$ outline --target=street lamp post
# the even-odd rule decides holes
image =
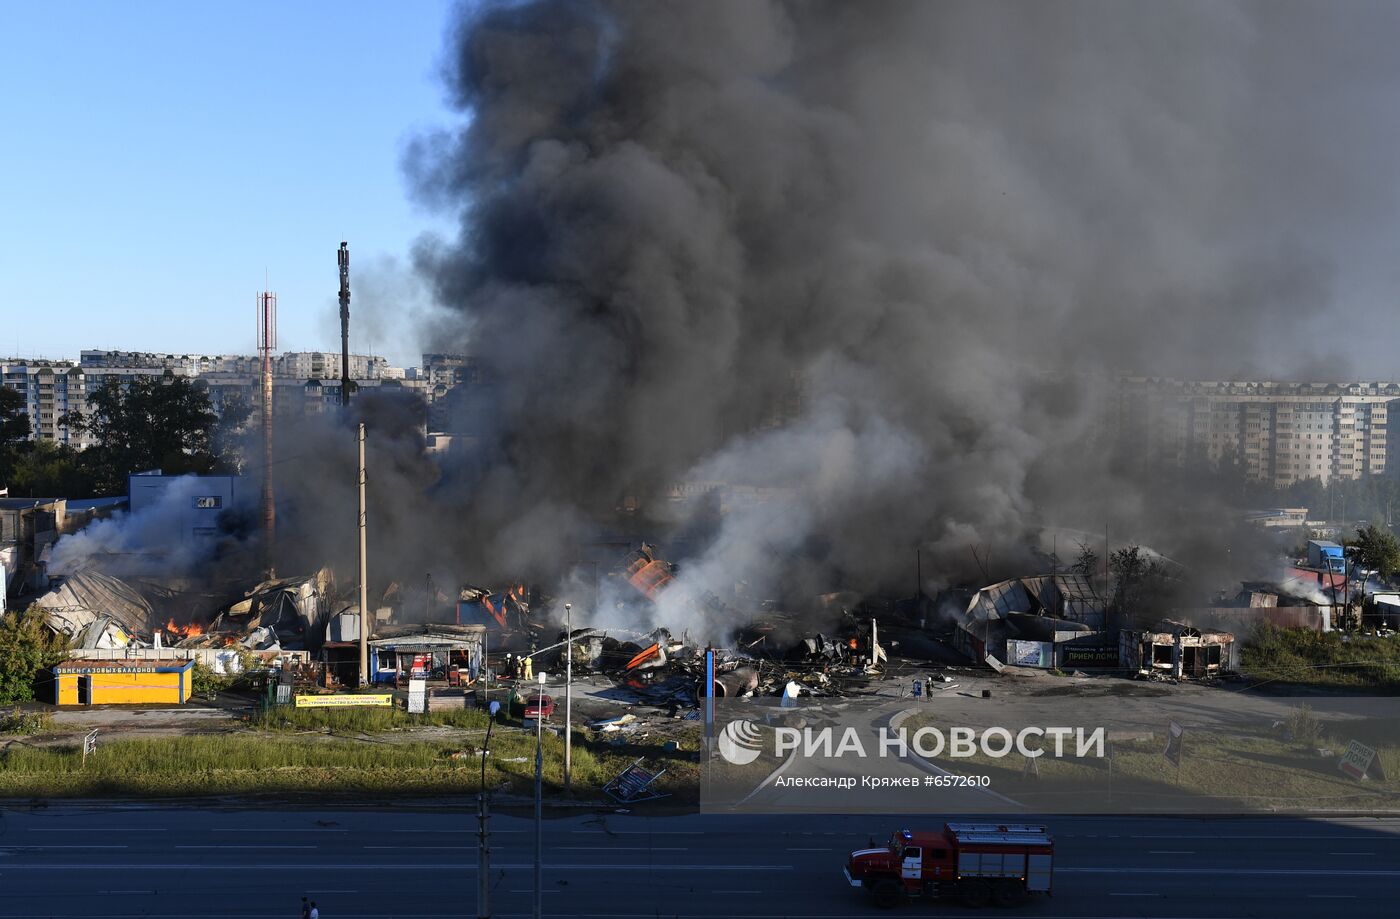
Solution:
[[[539,710],[543,704],[542,698],[546,676],[542,671],[538,676],[539,691],[541,698],[537,703],[536,719],[537,723],[537,749],[535,763],[535,827],[536,831],[534,871],[534,904],[533,913],[534,919],[542,919],[542,732],[543,712]]]
[[[566,795],[570,793],[571,787],[571,748],[572,732],[571,709],[572,661],[572,644],[571,603],[566,603],[566,691],[564,781],[564,790]]]
[[[490,702],[488,709],[490,718],[481,753],[481,781],[478,799],[479,843],[478,888],[478,919],[490,919],[490,886],[489,813],[485,777],[486,761],[492,729],[500,706],[500,702]]]

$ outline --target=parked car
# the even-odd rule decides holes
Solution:
[[[554,701],[550,695],[537,691],[526,699],[524,709],[524,718],[548,720],[553,714],[555,707]]]

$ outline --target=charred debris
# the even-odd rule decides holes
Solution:
[[[612,699],[676,710],[694,708],[704,696],[704,653],[713,641],[717,660],[714,690],[716,697],[789,696],[837,697],[862,691],[890,671],[930,672],[930,665],[965,663],[924,629],[917,615],[928,603],[864,601],[855,594],[825,594],[795,609],[768,601],[740,611],[711,593],[686,594],[675,567],[651,544],[617,552],[613,565],[599,565],[593,594],[611,608],[586,612],[576,608],[571,643],[561,618],[562,602],[522,583],[496,587],[434,582],[394,582],[369,597],[369,644],[397,648],[397,656],[372,651],[370,675],[361,681],[356,652],[360,616],[358,584],[338,583],[329,568],[307,575],[263,580],[250,584],[198,584],[171,578],[116,576],[92,566],[51,580],[35,602],[47,612],[49,626],[85,656],[197,659],[219,671],[249,665],[249,653],[266,664],[294,670],[300,683],[326,688],[351,687],[362,682],[395,684],[423,675],[465,686],[483,676],[518,676],[526,657],[535,672],[563,671],[565,648],[572,646],[574,675],[602,685]],[[698,635],[686,627],[689,621],[744,623],[727,636]],[[895,654],[920,658],[918,664],[902,667]],[[646,625],[601,627],[603,621]],[[676,621],[656,626],[664,612]]]

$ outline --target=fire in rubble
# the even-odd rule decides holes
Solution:
[[[197,623],[190,623],[183,625],[177,625],[173,619],[168,620],[164,627],[167,633],[172,636],[176,636],[181,640],[202,635],[204,631],[203,627]]]

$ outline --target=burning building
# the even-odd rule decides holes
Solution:
[[[1239,670],[1241,649],[1232,633],[1198,628],[1174,620],[1165,620],[1150,629],[1124,629],[1120,634],[1121,665],[1140,674],[1180,679],[1196,679],[1212,677]]]
[[[1086,578],[1076,574],[1008,579],[981,589],[972,596],[954,628],[953,646],[976,662],[992,657],[999,662],[1042,667],[1058,667],[1065,653],[1086,663],[1094,656],[1085,649],[1098,647],[1106,626],[1106,605]]]

